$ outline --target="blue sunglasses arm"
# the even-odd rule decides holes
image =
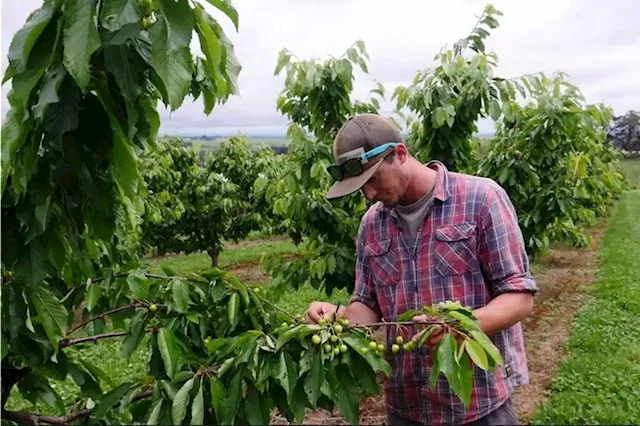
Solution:
[[[388,148],[393,147],[397,145],[398,144],[394,142],[390,142],[379,146],[367,152],[360,157],[363,159],[368,159],[382,153],[388,149]]]

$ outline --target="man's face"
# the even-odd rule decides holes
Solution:
[[[367,183],[363,186],[361,190],[367,200],[373,202],[382,202],[385,207],[392,207],[396,206],[406,190],[408,182],[408,177],[397,157],[393,157],[393,161],[388,161],[382,160],[383,163]]]

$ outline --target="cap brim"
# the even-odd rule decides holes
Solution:
[[[348,178],[341,181],[335,182],[328,192],[326,197],[329,199],[339,198],[353,193],[361,189],[381,165],[383,161],[377,161],[374,165],[367,169],[360,175]]]

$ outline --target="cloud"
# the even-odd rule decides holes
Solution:
[[[163,108],[161,132],[173,134],[278,133],[283,134],[288,121],[276,111],[276,99],[284,84],[284,76],[273,76],[279,50],[286,47],[301,58],[336,56],[342,54],[355,40],[363,39],[371,58],[368,76],[358,72],[354,93],[355,98],[363,99],[376,80],[382,82],[390,94],[397,85],[408,85],[417,71],[433,65],[433,58],[441,47],[467,35],[485,5],[485,1],[469,0],[435,2],[399,0],[392,2],[364,0],[335,0],[313,1],[275,0],[271,1],[235,0],[240,18],[240,32],[236,32],[228,18],[205,3],[206,8],[216,16],[234,44],[237,55],[243,67],[239,80],[240,94],[214,110],[210,116],[204,115],[201,101],[186,100],[180,109],[172,113]],[[638,9],[636,0],[599,1],[541,0],[534,2],[516,2],[508,0],[497,0],[492,3],[505,14],[500,19],[500,28],[495,30],[486,46],[500,56],[498,75],[509,77],[540,71],[549,73],[560,70],[570,74],[570,81],[582,90],[588,102],[605,102],[619,115],[629,109],[640,109],[640,85],[635,74],[640,67],[640,33],[637,29]],[[4,2],[2,6],[2,70],[6,68],[6,55],[11,37],[41,0],[22,0],[18,2]],[[482,121],[480,131],[491,131],[491,122]],[[6,84],[2,90],[3,116],[8,88]],[[382,112],[389,113],[392,105],[384,103]]]

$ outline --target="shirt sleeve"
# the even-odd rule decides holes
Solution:
[[[529,269],[529,260],[525,248],[524,239],[518,221],[516,211],[505,190],[497,185],[491,186],[487,194],[480,218],[479,247],[479,257],[491,296],[495,297],[505,292],[537,292],[538,288]]]
[[[355,286],[354,293],[350,300],[350,303],[359,302],[364,304],[376,312],[381,316],[381,313],[369,264],[369,260],[365,253],[365,246],[366,242],[364,226],[366,215],[362,220],[358,233],[356,244],[356,249],[357,255],[355,273]]]

